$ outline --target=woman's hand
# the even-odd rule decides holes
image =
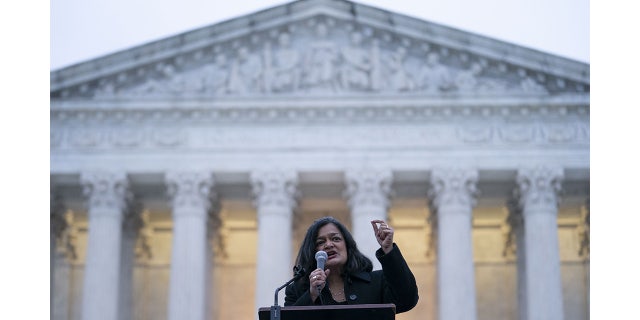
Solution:
[[[322,291],[326,284],[326,280],[330,272],[329,269],[323,271],[319,267],[309,274],[310,290],[311,300],[314,301],[320,296],[320,292]]]
[[[393,248],[393,238],[394,230],[389,226],[382,220],[374,220],[370,222],[372,224],[376,239],[380,245],[385,254],[389,253]]]

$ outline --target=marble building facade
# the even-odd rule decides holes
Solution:
[[[349,226],[362,251],[372,256],[376,246],[368,220],[385,218],[396,230],[395,237],[418,281],[420,300],[416,308],[397,319],[589,319],[589,118],[589,65],[348,1],[301,0],[167,38],[51,72],[51,319],[255,319],[257,308],[273,304],[273,291],[290,278],[297,248],[310,222],[324,215],[334,215]]]

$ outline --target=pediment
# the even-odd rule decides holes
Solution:
[[[486,95],[491,96],[554,96],[566,94],[589,94],[589,65],[438,25],[347,1],[297,1],[292,3],[175,36],[57,71],[51,73],[51,97],[55,100],[93,99],[158,100],[175,99],[223,99],[310,96],[407,95],[449,97]]]

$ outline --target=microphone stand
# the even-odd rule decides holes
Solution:
[[[281,320],[280,314],[281,308],[278,303],[278,295],[279,291],[287,286],[293,282],[298,280],[304,276],[305,271],[302,266],[299,265],[294,267],[294,277],[281,286],[275,290],[274,299],[274,304],[270,310],[270,320]]]

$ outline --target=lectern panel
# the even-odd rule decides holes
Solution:
[[[280,320],[395,320],[395,304],[363,304],[361,305],[343,305],[321,306],[299,306],[281,307]],[[270,320],[270,307],[264,307],[259,309],[259,320]]]

